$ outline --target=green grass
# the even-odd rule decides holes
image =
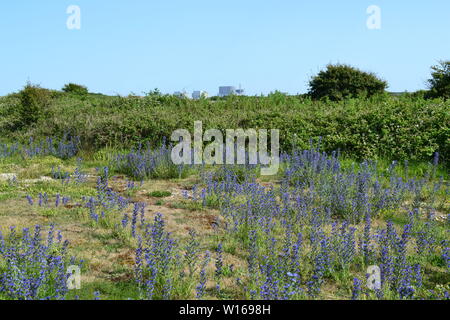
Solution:
[[[70,300],[77,298],[81,300],[93,300],[95,297],[95,292],[98,292],[100,300],[135,300],[139,299],[139,294],[136,289],[136,286],[134,280],[120,281],[98,281],[86,284],[82,286],[80,290],[73,290],[69,293],[68,298]]]
[[[157,190],[148,193],[148,196],[158,198],[164,198],[169,197],[173,194],[169,191],[163,191]]]

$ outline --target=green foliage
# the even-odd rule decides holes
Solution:
[[[23,126],[20,131],[11,130],[6,124],[14,121],[14,114],[5,111],[0,121],[0,127],[6,136],[26,143],[31,135],[37,140],[42,139],[47,136],[63,136],[66,131],[80,137],[84,150],[95,152],[103,148],[113,149],[128,148],[149,142],[154,146],[158,146],[164,139],[168,140],[175,129],[185,128],[193,134],[194,121],[198,120],[203,121],[203,129],[258,128],[280,130],[280,142],[282,150],[290,151],[294,145],[299,148],[309,148],[311,138],[323,137],[320,149],[327,152],[340,149],[343,154],[350,155],[352,159],[384,158],[388,160],[431,160],[434,152],[440,152],[441,162],[447,162],[450,157],[450,118],[448,101],[441,99],[428,100],[419,96],[405,95],[396,96],[380,95],[365,99],[352,99],[340,101],[313,101],[308,97],[273,94],[267,97],[231,97],[227,99],[214,101],[207,99],[197,101],[166,96],[126,97],[115,97],[90,95],[84,100],[75,95],[64,95],[55,99],[51,105],[49,114],[45,121],[34,127]],[[174,175],[178,177],[178,170],[174,170]]]
[[[450,60],[445,61],[440,61],[438,65],[430,67],[432,70],[431,75],[431,79],[428,80],[428,83],[430,91],[428,92],[427,97],[434,98],[441,98],[450,99]]]
[[[148,195],[152,197],[161,198],[170,197],[172,195],[170,191],[164,191],[156,190],[158,191],[153,191],[148,194]]]
[[[367,73],[347,65],[331,65],[330,63],[325,71],[320,71],[318,75],[314,76],[309,83],[310,88],[309,93],[313,99],[318,99],[327,98],[333,101],[336,101],[348,98],[365,97],[370,97],[374,95],[383,93],[387,86],[387,82],[379,79],[372,73]]]
[[[88,90],[86,86],[84,86],[72,83],[67,83],[62,89],[63,91],[67,93],[71,93],[79,95],[84,95],[88,94]]]
[[[38,120],[50,106],[52,99],[52,95],[50,91],[39,86],[28,83],[19,94],[20,98],[20,104],[18,107],[18,112],[22,125],[30,125],[36,123]]]
[[[155,88],[155,89],[151,91],[146,94],[148,96],[159,97],[163,96],[162,95],[161,91],[157,88]]]

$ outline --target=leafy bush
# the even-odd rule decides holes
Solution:
[[[383,93],[387,86],[387,82],[379,79],[372,73],[367,73],[347,65],[330,65],[327,66],[326,71],[322,71],[317,75],[312,78],[309,84],[310,88],[309,93],[313,99],[320,99],[326,97],[333,101],[341,100],[346,98],[365,97],[369,97],[379,93]]]
[[[42,115],[46,109],[48,109],[51,103],[52,99],[52,95],[50,91],[39,86],[28,83],[24,88],[19,94],[21,103],[18,107],[18,111],[20,119],[23,125],[30,125],[36,123]]]
[[[88,94],[88,90],[86,86],[84,86],[72,83],[68,83],[70,84],[66,84],[62,89],[63,91],[67,93],[71,93],[79,95],[84,95]]]
[[[153,191],[148,194],[149,196],[157,198],[161,198],[170,197],[172,195],[170,191],[165,191],[155,190],[157,191]]]
[[[440,61],[438,65],[431,67],[432,71],[431,76],[433,77],[428,80],[429,87],[430,91],[428,92],[427,97],[433,98],[442,97],[440,98],[450,99],[450,60],[445,61]]]

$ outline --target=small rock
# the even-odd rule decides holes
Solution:
[[[38,179],[28,179],[23,181],[24,183],[28,183],[45,182],[53,181],[55,180],[50,177],[44,176],[42,176]]]

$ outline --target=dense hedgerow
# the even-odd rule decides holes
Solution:
[[[187,99],[179,99],[173,96],[149,95],[145,97],[109,97],[97,95],[88,95],[84,100],[74,95],[61,95],[54,99],[46,118],[39,118],[35,127],[23,126],[18,132],[11,124],[16,121],[15,111],[21,100],[11,96],[0,99],[0,131],[3,136],[25,140],[32,136],[39,138],[47,136],[61,136],[66,132],[71,132],[79,136],[84,148],[96,150],[103,147],[121,147],[129,148],[147,142],[158,146],[164,139],[168,140],[175,129],[185,128],[192,132],[194,120],[202,120],[204,129],[215,128],[223,130],[231,128],[254,128],[279,129],[281,146],[284,151],[290,151],[293,146],[303,149],[309,148],[309,139],[323,137],[321,148],[327,152],[338,150],[356,159],[383,158],[394,160],[431,160],[434,153],[439,152],[443,163],[448,162],[450,155],[450,124],[449,102],[441,99],[427,100],[417,96],[406,95],[398,97],[383,96],[375,96],[369,99],[349,99],[337,102],[324,102],[312,101],[308,98],[297,96],[287,96],[277,92],[267,97],[232,97],[215,101],[207,100],[194,101]]]

